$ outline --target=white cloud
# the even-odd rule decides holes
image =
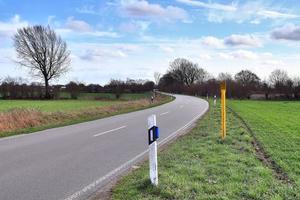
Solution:
[[[257,47],[261,47],[262,45],[260,40],[256,37],[252,35],[238,35],[234,34],[230,36],[225,38],[224,41],[225,44],[229,46],[240,46]]]
[[[280,60],[265,60],[261,63],[267,65],[280,67],[280,66],[284,65],[284,62]]]
[[[248,22],[254,24],[259,24],[264,20],[283,20],[296,19],[300,17],[298,14],[295,14],[288,10],[284,8],[271,6],[266,4],[266,2],[260,1],[247,1],[246,3],[242,4],[236,4],[236,10],[229,11],[223,10],[208,9],[208,21],[217,23],[221,23],[224,21],[233,21],[237,23],[241,23]]]
[[[293,24],[289,24],[289,25],[284,26],[280,28],[278,28],[272,31],[271,36],[274,39],[276,39],[281,40],[279,39],[285,40],[300,41],[300,26],[297,26]]]
[[[239,50],[235,51],[227,53],[219,53],[219,55],[221,58],[230,60],[231,59],[235,59],[250,60],[254,60],[258,59],[258,55],[255,53],[251,51],[243,50]]]
[[[185,21],[188,19],[188,15],[186,11],[185,10],[178,7],[172,6],[162,7],[161,5],[157,4],[152,4],[145,0],[121,0],[121,8],[126,14],[127,15],[131,17],[142,18],[158,19],[160,20],[171,21],[178,20]]]
[[[262,44],[261,40],[257,37],[253,35],[240,35],[235,34],[231,35],[222,39],[211,36],[204,37],[201,39],[201,43],[206,46],[215,48],[220,49],[228,47],[260,47],[263,45]]]
[[[73,18],[75,17],[68,17],[67,22],[66,20],[65,28],[75,31],[84,32],[88,32],[92,30],[92,27],[86,22],[82,20],[77,20]]]
[[[120,50],[113,51],[109,51],[101,49],[89,49],[85,51],[84,54],[79,56],[82,60],[91,61],[105,61],[108,59],[124,58],[127,57],[127,54]]]
[[[236,11],[237,8],[235,4],[228,5],[216,3],[206,3],[201,1],[191,0],[177,0],[177,2],[183,3],[187,5],[193,6],[206,8],[211,9],[226,11]]]
[[[13,17],[8,21],[0,21],[0,37],[10,37],[14,35],[17,30],[17,29],[28,26],[29,25],[28,22],[25,21],[21,19],[22,18],[18,15],[16,15]]]
[[[224,48],[224,44],[223,40],[217,38],[212,36],[206,36],[208,37],[203,37],[201,42],[203,45],[215,48]]]
[[[265,18],[276,19],[278,18],[291,19],[299,18],[300,16],[298,15],[293,14],[285,13],[280,12],[271,10],[262,10],[260,11],[256,14]]]
[[[64,25],[62,27],[59,22],[55,22],[56,26],[55,30],[58,31],[56,32],[66,38],[79,36],[96,37],[104,37],[117,38],[121,36],[117,33],[112,31],[101,31],[97,30],[94,28],[88,23],[86,21],[74,19],[74,17],[68,17]]]
[[[168,53],[173,53],[174,51],[174,49],[168,46],[162,46],[160,47],[163,52]]]
[[[83,7],[79,8],[76,9],[76,10],[78,13],[87,14],[97,15],[98,14],[95,9],[95,6],[93,5],[84,5]]]
[[[145,31],[147,31],[151,23],[147,21],[133,21],[129,22],[121,23],[119,27],[120,30],[123,31],[131,33],[137,33],[141,35],[143,35]]]

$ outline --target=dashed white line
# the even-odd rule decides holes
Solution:
[[[165,113],[161,113],[160,116],[162,116],[168,114],[170,112],[163,112]]]
[[[97,137],[108,133],[116,131],[122,129],[126,128],[128,126],[121,126],[121,127],[110,130],[100,133],[94,135],[94,137]]]

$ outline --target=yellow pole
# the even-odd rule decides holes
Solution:
[[[226,135],[226,83],[224,80],[221,84],[221,138],[224,139],[225,139]]]

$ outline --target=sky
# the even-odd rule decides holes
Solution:
[[[111,79],[146,79],[153,80],[154,72],[165,73],[168,69],[171,61],[178,57],[190,59],[216,77],[221,72],[227,72],[233,75],[243,69],[248,69],[259,75],[262,80],[267,79],[271,71],[278,68],[286,70],[291,77],[300,76],[300,0],[257,0],[161,0],[42,0],[0,0],[0,77],[24,77],[31,81],[36,81],[29,76],[27,71],[16,64],[17,59],[13,45],[12,38],[18,28],[35,25],[49,25],[66,41],[71,52],[71,71],[59,80],[52,81],[55,83],[65,83],[72,80],[88,83],[106,84]]]

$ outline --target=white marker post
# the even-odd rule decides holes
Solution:
[[[159,137],[159,130],[157,126],[156,125],[156,115],[152,115],[148,117],[148,133],[149,151],[149,162],[150,178],[152,185],[157,186],[158,184],[158,177],[157,158],[157,143],[156,139],[160,138]]]
[[[214,101],[214,106],[216,106],[217,101],[217,97],[218,96],[214,95],[214,99],[213,103]]]

